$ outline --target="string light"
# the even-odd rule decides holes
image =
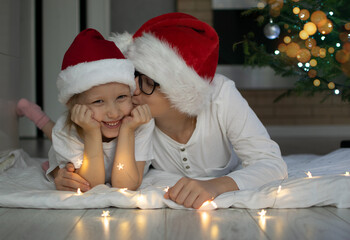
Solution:
[[[117,166],[118,170],[122,170],[124,168],[124,164],[120,163],[118,163]]]
[[[110,216],[110,212],[108,211],[103,211],[103,214],[102,212],[101,217],[105,217],[105,218]]]
[[[274,54],[275,52],[275,55],[277,55],[281,52],[279,50],[275,50]]]
[[[338,89],[335,89],[334,92],[337,96],[340,92]]]
[[[303,67],[303,63],[299,62],[298,65],[298,67],[301,67],[299,68]]]
[[[334,13],[331,11],[329,13],[330,16],[333,16]]]
[[[282,186],[280,184],[277,191],[277,194],[281,192],[281,190]]]
[[[310,171],[309,171],[305,174],[309,177],[307,178],[312,178],[312,175]]]
[[[259,213],[258,211],[258,215],[261,217],[265,217],[266,213],[267,213],[266,210],[262,209]]]
[[[118,190],[122,193],[125,193],[128,189],[129,188],[122,188]]]
[[[82,195],[81,189],[79,187],[77,190],[77,194],[80,195]]]

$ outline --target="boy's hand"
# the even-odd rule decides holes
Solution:
[[[152,118],[151,112],[149,107],[146,103],[145,105],[139,105],[132,110],[130,116],[128,116],[123,119],[122,126],[124,128],[126,127],[130,129],[134,130],[141,125],[146,123],[150,121]]]
[[[172,187],[165,193],[164,198],[172,200],[178,204],[185,206],[187,208],[193,208],[197,209],[201,207],[203,203],[209,200],[213,200],[213,199],[220,194],[216,191],[218,187],[210,181],[205,181],[197,180],[185,177],[183,177]]]
[[[93,118],[93,112],[85,105],[75,104],[77,105],[74,105],[71,111],[71,120],[82,128],[83,128],[84,131],[89,131],[97,129],[100,129],[100,123]]]

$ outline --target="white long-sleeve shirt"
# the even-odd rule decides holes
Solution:
[[[179,174],[192,178],[229,176],[235,181],[241,190],[257,187],[271,181],[287,177],[287,167],[281,155],[279,147],[275,142],[271,140],[265,128],[250,107],[246,101],[237,90],[233,81],[221,75],[216,74],[213,81],[213,91],[210,105],[197,116],[197,120],[196,127],[189,141],[185,144],[181,144],[172,139],[156,127],[155,127],[152,140],[155,157],[151,164],[157,169]],[[241,160],[243,169],[237,169]]]
[[[73,126],[69,132],[67,127],[65,127],[66,115],[64,114],[57,121],[52,131],[52,146],[49,151],[49,168],[46,173],[47,178],[51,181],[54,180],[50,173],[57,167],[63,168],[71,161],[76,169],[80,168],[83,162],[84,145],[84,141],[78,134],[74,126]],[[154,158],[152,144],[152,134],[154,127],[154,121],[153,119],[148,123],[142,125],[135,130],[135,161],[146,161],[145,172],[147,171],[151,161]],[[111,173],[113,165],[117,142],[117,138],[109,142],[103,142],[103,149],[105,172],[106,173],[105,180],[106,182],[110,182],[111,178]]]

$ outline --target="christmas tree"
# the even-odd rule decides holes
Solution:
[[[257,7],[246,11],[242,14],[256,17],[257,22],[263,31],[265,36],[270,39],[272,47],[261,43],[255,38],[255,34],[251,32],[244,36],[243,46],[246,65],[262,67],[263,66],[269,66],[278,74],[284,76],[296,76],[297,80],[293,89],[288,90],[276,100],[294,93],[299,95],[306,94],[311,96],[317,92],[327,92],[326,96],[333,94],[339,95],[345,101],[350,101],[350,6],[349,1],[341,0],[263,0],[258,3]]]

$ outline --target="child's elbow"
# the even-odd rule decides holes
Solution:
[[[135,183],[127,182],[129,183],[124,183],[117,181],[113,181],[112,179],[111,185],[112,183],[112,187],[117,188],[127,188],[128,190],[135,191],[140,187],[141,183],[137,182],[139,183]]]

